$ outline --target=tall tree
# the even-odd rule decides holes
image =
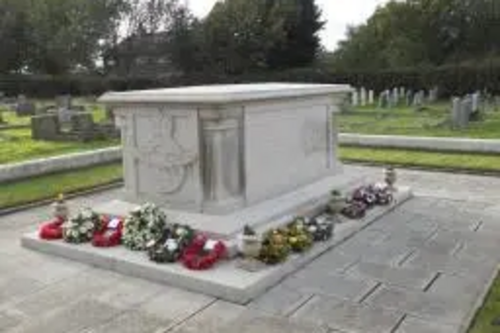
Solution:
[[[0,73],[3,74],[11,72],[17,72],[21,70],[25,64],[26,60],[25,52],[28,45],[27,41],[28,37],[27,2],[23,0],[0,0],[0,49],[2,50],[2,54],[0,57]]]

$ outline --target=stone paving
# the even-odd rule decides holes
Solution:
[[[246,306],[232,304],[206,296],[140,280],[26,250],[18,246],[21,233],[33,230],[37,221],[47,217],[47,208],[38,208],[0,218],[0,332],[87,332],[134,332],[203,332],[276,333],[287,332],[402,333],[461,332],[496,270],[500,257],[497,245],[500,239],[500,208],[498,204],[500,179],[484,177],[400,171],[401,183],[414,187],[417,197],[295,273]],[[116,190],[75,200],[73,206],[88,205],[114,197]],[[364,172],[380,175],[380,169],[359,168]]]

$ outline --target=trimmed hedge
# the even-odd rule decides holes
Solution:
[[[452,65],[432,68],[415,68],[374,72],[334,72],[328,69],[320,67],[300,68],[277,72],[270,71],[257,73],[251,73],[239,76],[227,76],[222,74],[206,73],[200,72],[181,77],[156,78],[152,77],[71,76],[59,77],[32,75],[20,75],[0,76],[0,90],[11,96],[23,94],[33,97],[53,97],[60,94],[85,95],[98,95],[110,90],[118,91],[189,85],[223,83],[284,82],[346,83],[358,87],[362,86],[379,92],[395,86],[403,86],[418,90],[439,86],[441,97],[466,94],[478,89],[486,89],[495,94],[500,94],[500,61],[493,61],[489,63]]]

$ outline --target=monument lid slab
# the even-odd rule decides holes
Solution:
[[[191,104],[224,104],[251,101],[290,98],[297,96],[301,97],[336,94],[343,94],[351,92],[352,88],[348,85],[324,84],[271,83],[260,83],[258,84],[210,85],[146,90],[119,92],[109,92],[99,98],[99,102],[110,104],[149,103],[168,103]]]

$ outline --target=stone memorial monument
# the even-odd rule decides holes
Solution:
[[[115,207],[131,208],[126,203],[152,202],[170,211],[176,211],[184,222],[206,232],[226,236],[240,229],[239,223],[256,224],[255,213],[247,214],[252,206],[267,203],[275,210],[276,218],[312,199],[306,193],[292,202],[275,201],[278,197],[318,182],[323,183],[341,171],[337,155],[337,130],[334,125],[334,116],[343,100],[352,90],[348,85],[285,84],[262,84],[220,85],[112,93],[106,93],[99,101],[113,109],[122,132],[125,191],[124,200],[102,209],[103,213],[120,213]],[[234,213],[241,213],[237,222]],[[223,219],[233,213],[228,222]]]

